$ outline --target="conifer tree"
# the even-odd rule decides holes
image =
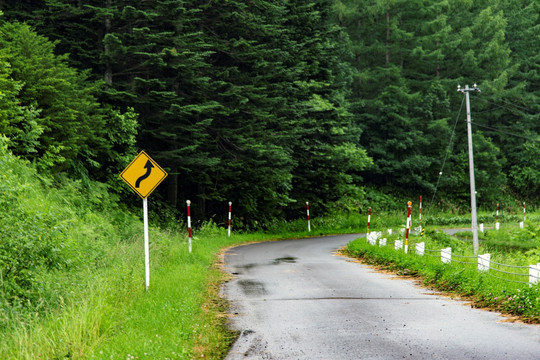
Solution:
[[[295,82],[297,104],[292,104],[298,135],[293,147],[297,165],[293,172],[293,196],[301,205],[305,199],[323,207],[329,203],[339,200],[341,197],[354,194],[361,185],[358,173],[370,163],[370,159],[359,145],[360,129],[354,120],[350,111],[349,90],[354,72],[348,62],[352,56],[348,47],[349,43],[347,34],[338,26],[332,23],[331,1],[296,1],[288,4],[289,12],[287,24],[291,32],[290,38],[293,42],[292,54],[298,70]]]
[[[250,214],[262,219],[281,215],[281,207],[288,205],[293,161],[289,146],[295,135],[292,119],[285,116],[288,110],[293,79],[291,70],[287,68],[291,56],[287,48],[286,30],[283,25],[285,10],[282,2],[258,0],[253,2],[235,1],[210,3],[205,6],[203,24],[213,24],[204,27],[208,40],[215,52],[209,59],[212,66],[209,71],[212,99],[219,104],[209,129],[212,141],[208,144],[213,155],[220,159],[219,164],[210,171],[209,181],[200,185],[203,194],[216,200],[224,201],[228,198],[238,205],[239,218]],[[216,211],[219,203],[213,205]]]
[[[33,128],[28,130],[28,136],[39,133],[39,139],[33,139],[34,146],[14,150],[25,151],[21,155],[33,160],[43,169],[52,169],[56,172],[77,170],[82,162],[89,167],[98,167],[98,154],[105,150],[106,145],[102,142],[105,131],[105,121],[94,96],[97,85],[86,81],[86,75],[68,66],[64,57],[54,55],[54,44],[33,32],[28,25],[17,23],[4,23],[0,29],[0,46],[11,68],[11,77],[17,82],[25,85],[20,88],[18,98],[26,115],[24,124]]]
[[[540,170],[537,155],[540,150],[540,143],[538,137],[540,130],[540,107],[538,100],[540,93],[540,75],[538,68],[540,57],[537,50],[537,39],[540,29],[540,5],[537,1],[523,0],[518,0],[510,2],[503,2],[497,7],[504,12],[507,25],[505,34],[512,55],[511,60],[511,68],[515,70],[508,74],[508,84],[504,93],[489,99],[487,106],[490,110],[488,114],[492,117],[492,126],[496,131],[491,130],[492,135],[500,146],[506,157],[503,170],[509,177],[509,185],[520,198],[529,200],[537,197],[539,193]]]
[[[11,78],[11,67],[9,63],[6,49],[1,49],[0,54],[0,133],[12,139],[16,138],[23,135],[25,124],[23,124],[24,118],[22,110],[18,103],[18,95],[22,86],[21,82],[16,81]]]

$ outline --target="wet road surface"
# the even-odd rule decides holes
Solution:
[[[226,358],[227,360],[246,359],[322,359],[326,360],[369,359],[540,359],[540,326],[506,322],[499,314],[471,308],[463,301],[451,300],[416,286],[412,280],[403,280],[391,275],[381,274],[368,267],[337,255],[333,252],[358,236],[346,235],[308,239],[271,242],[235,247],[225,254],[225,268],[235,278],[223,286],[222,293],[231,303],[231,327],[241,334]]]

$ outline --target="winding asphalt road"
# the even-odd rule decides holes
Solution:
[[[416,286],[413,281],[379,273],[366,266],[336,255],[335,251],[360,235],[346,235],[262,243],[235,247],[225,254],[225,269],[235,277],[223,286],[222,293],[231,303],[231,327],[239,331],[240,335],[225,360],[248,359],[322,359],[326,360],[369,359],[540,359],[540,326],[506,322],[499,314],[472,308],[464,302],[445,298],[433,292]]]

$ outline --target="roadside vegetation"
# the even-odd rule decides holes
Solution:
[[[424,285],[457,297],[468,299],[473,306],[502,312],[525,322],[540,323],[540,285],[528,286],[528,265],[540,263],[540,228],[536,214],[527,221],[523,229],[515,223],[503,225],[499,230],[491,228],[479,233],[480,243],[479,254],[491,253],[492,268],[488,271],[479,271],[477,259],[473,255],[471,231],[462,231],[453,236],[448,235],[439,230],[437,224],[430,225],[433,229],[425,231],[423,236],[413,232],[409,238],[409,253],[405,254],[403,250],[394,250],[394,239],[404,239],[403,234],[397,233],[387,237],[387,246],[371,245],[363,238],[351,242],[344,251],[350,256],[358,258],[368,264],[374,265],[381,269],[392,271],[399,275],[418,277]],[[447,264],[441,261],[440,250],[448,247],[452,248],[452,262]],[[425,242],[426,253],[422,256],[415,254],[415,243]],[[380,232],[387,231],[379,227]],[[457,221],[458,217],[455,226],[463,222]],[[442,223],[448,222],[441,218]],[[487,220],[490,215],[484,215]],[[465,216],[463,220],[470,221]]]
[[[5,170],[0,185],[2,206],[6,209],[1,218],[2,240],[0,247],[1,282],[0,359],[222,359],[235,335],[226,328],[225,303],[219,296],[219,285],[227,279],[219,266],[219,253],[229,246],[256,241],[302,237],[335,233],[358,233],[366,231],[366,216],[357,212],[341,213],[312,219],[312,232],[308,234],[305,217],[288,222],[276,221],[268,224],[265,231],[234,231],[228,238],[226,228],[209,221],[195,225],[193,253],[188,254],[186,226],[161,210],[159,215],[168,226],[160,226],[150,200],[151,280],[149,292],[144,289],[142,220],[111,200],[111,195],[94,183],[84,184],[66,179],[59,182],[38,174],[30,164],[11,155],[3,145],[0,162]],[[514,285],[456,265],[443,265],[436,259],[365,245],[365,239],[359,239],[349,245],[348,252],[371,263],[376,263],[403,274],[424,276],[426,284],[464,296],[473,296],[476,306],[486,306],[522,317],[525,321],[538,322],[538,288]],[[500,253],[520,261],[519,256],[538,262],[538,228],[534,228],[535,219],[524,230],[510,229],[516,245],[524,242],[528,234],[534,234],[526,251],[501,248]],[[463,241],[429,230],[422,240],[434,247],[450,245],[466,253],[470,247],[465,233],[459,234]],[[404,222],[404,214],[396,211],[372,218],[371,229],[399,228]],[[487,231],[481,246],[499,249],[504,234]],[[435,221],[467,225],[467,217],[448,214]],[[433,218],[426,216],[426,221],[438,226]],[[413,234],[411,243],[421,238]]]
[[[156,1],[0,1],[0,282],[0,359],[221,359],[234,335],[225,328],[218,288],[225,277],[218,266],[220,251],[229,246],[255,241],[367,231],[366,212],[372,206],[371,230],[404,227],[404,194],[436,193],[436,210],[425,214],[427,246],[450,245],[465,257],[470,247],[470,235],[464,232],[451,239],[431,230],[444,226],[468,226],[468,174],[465,126],[456,126],[462,117],[463,94],[455,91],[457,85],[478,82],[483,91],[474,99],[478,204],[504,204],[500,222],[518,224],[521,200],[535,205],[540,199],[539,103],[537,34],[540,21],[538,0],[434,2],[397,1],[366,4],[351,0],[253,1],[220,1],[174,0]],[[432,268],[425,281],[476,298],[476,303],[518,314],[528,321],[537,321],[535,288],[520,287],[450,265],[422,265],[421,260],[384,249],[362,247],[361,240],[350,245],[350,253],[413,274]],[[145,292],[142,222],[139,199],[117,176],[143,148],[170,174],[149,198],[151,288]],[[538,219],[532,210],[524,230],[482,233],[482,249],[507,264],[528,264],[539,260]],[[193,203],[194,253],[188,253],[184,209],[188,198]],[[227,237],[225,203],[233,204],[233,235]],[[305,201],[310,202],[312,232],[307,232]],[[495,215],[485,209],[478,221],[493,224]]]
[[[0,220],[0,359],[166,359],[223,358],[234,335],[225,328],[224,304],[218,293],[219,285],[227,278],[219,267],[219,252],[228,246],[256,241],[321,235],[331,232],[357,232],[362,220],[360,215],[312,219],[312,232],[308,234],[305,217],[291,222],[275,221],[267,224],[267,231],[239,231],[233,226],[232,237],[227,237],[227,229],[212,222],[195,222],[192,254],[187,251],[187,226],[150,199],[150,289],[145,291],[143,236],[142,222],[135,210],[126,208],[103,184],[48,177],[38,173],[33,165],[12,155],[6,148],[7,139],[0,137],[0,165],[4,169],[0,183],[0,201],[3,211]]]

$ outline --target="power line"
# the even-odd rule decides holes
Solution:
[[[443,172],[444,168],[446,162],[452,145],[453,139],[455,132],[463,106],[465,99],[463,96],[461,104],[452,132],[450,139],[442,165],[437,181],[433,195],[429,206],[428,211],[430,210],[434,200]]]
[[[527,112],[531,115],[533,115],[537,114],[537,111],[531,109],[514,103],[502,98],[497,103],[489,100],[485,98],[480,98],[480,100],[484,101],[499,108],[503,108],[507,110],[513,110],[500,104],[499,102],[503,102],[507,105],[509,105],[513,106],[518,109],[523,110]],[[493,110],[485,110],[481,112],[475,112],[478,113],[476,114],[491,111]]]
[[[445,165],[452,146],[454,136],[458,121],[465,101],[465,97],[463,97],[456,119],[445,155],[437,181],[433,195],[429,206],[427,210],[429,211],[431,208],[438,189]],[[511,136],[517,137],[536,142],[540,142],[540,138],[534,138],[521,135],[516,133],[500,130],[500,128],[496,128],[481,124],[477,123],[471,121],[470,123],[476,126],[488,129],[492,131],[500,133]],[[508,101],[502,99],[500,100],[517,108],[528,111],[533,112],[533,110],[518,105]],[[507,110],[514,110],[499,104],[490,101],[484,98],[478,98],[498,107],[499,108],[503,108]],[[476,112],[476,114],[485,112],[494,111],[493,109],[489,109],[481,112]]]
[[[472,124],[479,127],[485,128],[489,130],[507,135],[526,139],[531,141],[540,142],[540,139],[536,139],[531,137],[524,136],[519,134],[506,131],[503,131],[497,128],[494,128],[486,125],[478,124],[480,123],[471,122],[471,124]]]

